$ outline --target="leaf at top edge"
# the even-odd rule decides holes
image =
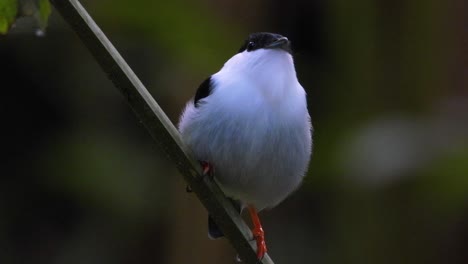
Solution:
[[[39,24],[40,28],[44,30],[45,29],[47,25],[48,19],[51,13],[51,8],[49,0],[39,0],[38,7],[38,12],[37,17]]]
[[[3,0],[1,1],[0,2],[0,34],[6,34],[11,25],[15,20],[17,13],[17,1],[15,0]]]

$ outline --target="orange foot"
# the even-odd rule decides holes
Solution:
[[[204,161],[202,161],[200,162],[202,167],[203,175],[207,175],[212,179],[214,171],[213,166],[212,167],[211,163]]]
[[[254,227],[252,231],[254,237],[256,241],[257,247],[257,256],[258,260],[262,260],[264,256],[267,251],[267,249],[265,241],[264,232],[261,224],[256,210],[253,206],[249,206],[249,211]]]
[[[212,165],[208,162],[204,161],[200,161],[200,163],[202,167],[203,176],[208,176],[212,181],[213,179],[213,172],[214,170]],[[193,191],[190,185],[187,185],[186,188],[186,192],[188,193],[192,193]]]

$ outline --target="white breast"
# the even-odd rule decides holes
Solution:
[[[211,95],[205,98],[199,107],[195,108],[192,102],[188,103],[180,122],[179,127],[183,138],[199,159],[212,163],[215,169],[215,178],[227,196],[255,206],[260,210],[266,207],[272,207],[281,201],[300,184],[308,165],[311,151],[311,127],[306,105],[305,92],[297,80],[291,55],[283,51],[261,49],[256,51],[239,53],[228,61],[222,69],[212,77],[214,88]]]

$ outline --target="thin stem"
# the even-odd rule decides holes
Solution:
[[[237,251],[241,259],[246,263],[259,263],[257,259],[255,242],[251,241],[252,233],[233,206],[225,197],[217,185],[207,177],[203,177],[201,167],[193,157],[192,153],[183,143],[177,130],[129,66],[82,6],[77,0],[50,0],[56,9],[69,24],[94,57],[108,77],[120,91],[137,116],[147,129],[156,143],[176,165],[180,172],[196,194],[227,238]],[[266,254],[264,258],[260,263],[274,263]],[[181,196],[186,192],[181,191]]]

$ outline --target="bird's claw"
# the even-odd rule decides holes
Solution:
[[[202,168],[203,176],[208,176],[210,180],[213,180],[213,174],[214,176],[213,170],[214,172],[213,165],[212,167],[211,163],[204,161],[199,162],[201,163]]]
[[[252,231],[253,236],[256,241],[257,247],[257,258],[258,260],[262,260],[263,259],[265,254],[267,251],[267,249],[265,241],[264,232],[262,228],[260,227],[256,228],[255,227]]]
[[[207,176],[211,179],[209,180],[213,180],[213,166],[208,162],[204,161],[200,161],[200,163],[202,167],[202,175],[203,177]],[[191,193],[193,192],[192,188],[190,184],[189,183],[186,187],[186,191],[187,193]]]

